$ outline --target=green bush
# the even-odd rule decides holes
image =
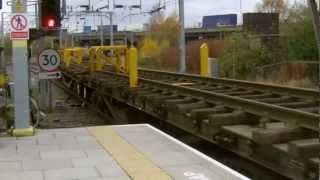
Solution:
[[[258,67],[269,63],[273,62],[272,54],[268,48],[262,43],[260,38],[252,36],[247,33],[241,33],[237,34],[234,34],[228,37],[225,42],[225,46],[224,51],[221,56],[219,60],[220,64],[220,72],[223,77],[230,77],[245,78]]]
[[[281,34],[287,37],[283,43],[287,48],[288,56],[288,60],[317,60],[317,47],[315,35],[312,22],[311,13],[309,9],[306,5],[301,4],[297,4],[289,10],[289,14],[287,19],[281,26]]]

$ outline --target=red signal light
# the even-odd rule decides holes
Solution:
[[[56,25],[55,19],[51,18],[49,18],[47,22],[48,27],[50,28],[54,28]]]
[[[46,31],[54,31],[60,28],[61,24],[60,2],[62,0],[41,0],[40,3],[40,7],[39,11],[41,24],[42,29]]]

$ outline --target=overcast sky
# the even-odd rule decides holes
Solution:
[[[245,12],[250,12],[254,11],[256,4],[261,0],[185,0],[185,12],[186,26],[193,26],[197,25],[202,21],[202,17],[208,15],[235,13],[240,14],[240,11]],[[146,22],[149,16],[147,15],[143,15],[135,16],[131,17],[131,22],[129,17],[123,18],[126,14],[129,14],[129,11],[117,10],[115,12],[117,23],[123,28],[133,28],[141,26],[144,22]],[[174,12],[178,12],[178,0],[161,0],[160,3],[162,5],[166,5],[165,13],[168,15]],[[155,6],[159,5],[159,0],[142,0],[142,12],[149,11]],[[139,0],[116,0],[116,4],[127,4],[125,5],[139,4]],[[103,5],[106,0],[92,0],[92,2],[96,4],[97,7]],[[141,10],[136,10],[131,13],[139,13]],[[86,0],[81,0],[81,2],[86,2]],[[240,2],[243,4],[240,7]],[[108,23],[107,21],[104,23]]]
[[[230,13],[234,13],[238,14],[238,23],[242,23],[242,18],[241,13],[250,12],[254,12],[255,10],[256,4],[262,0],[185,0],[185,12],[186,26],[197,26],[202,20],[202,16],[213,15],[226,14]],[[125,10],[119,9],[114,11],[115,15],[114,23],[118,24],[121,29],[126,28],[126,29],[142,27],[142,24],[146,22],[149,16],[150,15],[142,15],[134,16],[130,18],[125,17],[130,13],[128,9]],[[142,12],[149,11],[155,6],[159,4],[159,1],[161,5],[166,5],[165,14],[169,15],[170,14],[178,11],[178,6],[177,1],[179,0],[142,0]],[[82,30],[82,25],[90,25],[94,29],[100,24],[100,20],[98,17],[94,18],[90,17],[83,18],[77,17],[73,17],[65,21],[64,25],[68,27],[73,31],[78,29],[78,31]],[[67,0],[67,6],[72,6],[74,10],[78,5],[88,4],[89,0]],[[91,3],[94,9],[101,7],[108,4],[108,0],[91,0]],[[115,0],[116,4],[130,5],[139,4],[140,0]],[[103,24],[108,24],[109,20],[105,17],[103,20]],[[5,4],[3,11],[7,11],[11,10]],[[131,13],[139,13],[141,10],[135,10]],[[303,2],[306,0],[296,0]],[[113,0],[110,0],[111,5]],[[33,10],[29,8],[31,12]]]

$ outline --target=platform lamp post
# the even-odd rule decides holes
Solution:
[[[186,71],[186,50],[185,33],[185,29],[184,24],[185,26],[184,9],[184,0],[179,0],[179,16],[180,34],[179,46],[180,54],[180,71],[181,73],[185,73]]]

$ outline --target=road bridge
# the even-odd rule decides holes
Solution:
[[[225,35],[236,32],[238,32],[242,31],[242,27],[241,26],[237,26],[235,27],[231,27],[211,28],[207,29],[201,28],[190,28],[186,29],[186,42],[199,39],[217,39],[217,38],[221,39],[225,37]],[[132,41],[135,43],[139,41],[144,37],[145,37],[148,32],[146,31],[117,31],[119,32],[114,32],[114,41],[123,44],[126,42],[130,43]],[[100,43],[101,35],[99,31],[95,31],[97,32],[83,33],[73,33],[72,35],[75,41],[81,42],[80,43],[80,45],[99,45]],[[110,44],[110,36],[109,32],[104,32],[103,36],[105,44]]]

